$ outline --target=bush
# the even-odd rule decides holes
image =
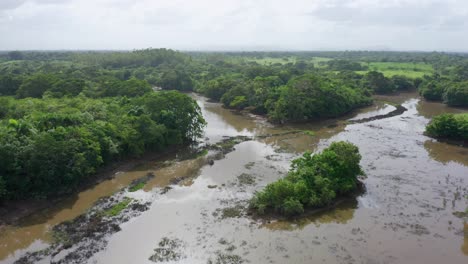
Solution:
[[[407,91],[415,89],[415,85],[410,79],[405,76],[400,75],[396,75],[391,77],[391,79],[397,91]]]
[[[396,88],[391,79],[385,77],[381,72],[373,71],[371,71],[366,74],[362,80],[362,86],[367,89],[373,91],[378,94],[385,94],[392,93],[396,91]]]
[[[443,114],[433,118],[430,123],[426,127],[426,135],[437,138],[445,138],[459,140],[468,140],[468,114]]]
[[[313,155],[307,151],[302,157],[297,159],[292,162],[291,170],[285,178],[267,185],[264,190],[257,192],[250,203],[251,208],[260,214],[271,213],[273,212],[289,216],[295,215],[303,213],[306,207],[313,208],[326,206],[333,202],[338,196],[346,195],[356,190],[358,182],[357,176],[363,174],[362,170],[359,164],[361,158],[358,148],[353,144],[346,142],[334,142],[326,149],[322,153]]]
[[[445,91],[443,95],[444,103],[445,103],[450,106],[468,106],[468,81],[457,83],[452,83]]]
[[[444,87],[440,82],[436,81],[430,81],[423,83],[420,85],[419,92],[426,100],[437,101],[441,101],[444,91]]]
[[[282,207],[283,208],[283,212],[282,213],[289,216],[302,214],[304,211],[304,209],[302,203],[297,200],[293,198],[289,198],[285,200]]]

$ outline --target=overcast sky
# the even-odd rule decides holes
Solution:
[[[468,0],[197,0],[0,0],[0,50],[51,49],[131,49],[164,47],[182,50],[355,50],[383,50],[468,51]]]

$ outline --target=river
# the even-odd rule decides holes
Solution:
[[[377,97],[380,101],[375,105],[339,119],[300,125],[273,126],[262,118],[233,113],[194,94],[208,123],[204,135],[206,143],[216,143],[227,137],[242,135],[255,138],[236,145],[234,150],[211,165],[192,159],[173,162],[174,156],[142,163],[131,170],[118,172],[114,179],[108,180],[16,225],[0,229],[0,263],[12,263],[26,252],[44,249],[51,240],[48,230],[54,225],[82,214],[101,197],[110,195],[150,171],[157,176],[141,190],[131,194],[135,197],[152,201],[149,210],[121,225],[122,230],[108,237],[106,248],[90,257],[89,263],[155,263],[149,260],[154,253],[169,252],[173,263],[431,263],[468,263],[468,223],[452,213],[466,210],[468,206],[468,149],[435,141],[423,135],[424,127],[433,115],[445,112],[461,112],[465,110],[450,108],[438,103],[421,102],[414,93],[397,96]],[[255,191],[284,176],[291,161],[305,151],[319,151],[337,140],[346,140],[358,145],[362,156],[361,164],[368,177],[364,180],[367,190],[363,195],[322,213],[289,221],[264,221],[250,218],[244,209]],[[388,113],[395,107],[384,103],[385,100],[400,104],[409,109],[401,115],[363,123],[349,124],[345,120],[355,120]],[[167,192],[161,193],[161,189],[168,185],[173,178],[188,175],[192,176]],[[283,132],[308,129],[314,134],[300,133],[288,134]]]

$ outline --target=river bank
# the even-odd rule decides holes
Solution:
[[[1,231],[2,226],[9,225],[16,223],[22,219],[32,215],[45,209],[57,206],[65,200],[73,199],[77,194],[93,187],[104,181],[114,179],[117,174],[122,171],[130,171],[140,164],[156,160],[163,160],[169,158],[187,147],[180,147],[174,147],[163,152],[153,153],[147,153],[140,157],[136,157],[115,162],[99,169],[99,171],[89,179],[89,181],[84,182],[72,193],[42,200],[34,199],[15,201],[9,201],[0,205],[0,229]]]

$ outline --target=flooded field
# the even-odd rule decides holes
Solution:
[[[435,141],[423,135],[424,128],[431,116],[444,112],[460,112],[465,110],[449,108],[441,104],[422,102],[413,94],[406,94],[396,97],[379,97],[380,102],[343,118],[308,124],[273,126],[261,118],[234,113],[195,95],[209,124],[205,130],[205,144],[215,144],[227,138],[241,135],[252,138],[235,145],[235,149],[210,165],[204,158],[179,159],[175,156],[142,164],[129,171],[119,172],[114,179],[106,181],[40,214],[27,219],[15,226],[9,226],[0,230],[0,263],[13,263],[26,253],[46,248],[51,241],[49,229],[58,223],[70,220],[85,212],[100,198],[111,195],[131,182],[150,173],[155,175],[142,189],[128,195],[135,199],[150,203],[149,209],[121,224],[120,231],[108,236],[106,247],[89,258],[88,263],[423,263],[468,263],[468,224],[462,213],[468,208],[468,149]],[[254,192],[285,175],[289,168],[290,161],[305,151],[318,151],[339,140],[347,140],[357,145],[363,158],[361,164],[368,177],[364,180],[367,190],[365,194],[318,214],[288,221],[276,221],[252,219],[245,209]],[[362,123],[348,124],[346,120],[356,120],[389,113],[396,108],[385,101],[401,104],[408,110],[398,116]],[[49,263],[60,258],[59,254],[36,263]],[[175,177],[185,179],[174,184]],[[172,188],[162,192],[170,184]]]

